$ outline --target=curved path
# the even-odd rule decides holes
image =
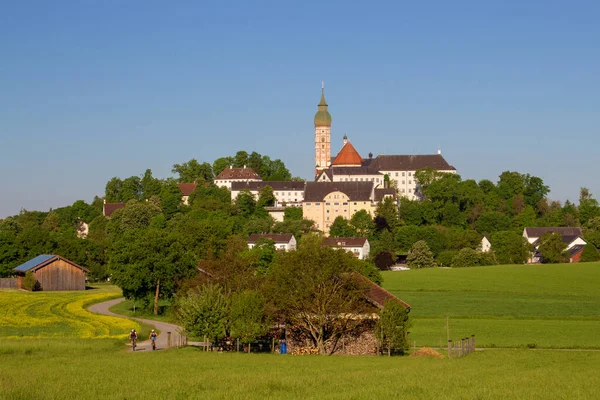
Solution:
[[[175,346],[180,336],[179,332],[182,331],[182,327],[176,325],[164,322],[139,318],[131,318],[108,311],[111,307],[124,301],[126,298],[119,298],[95,304],[88,307],[88,311],[95,313],[121,318],[132,319],[155,327],[160,333],[157,338],[157,350],[168,348],[168,336],[167,332],[171,332],[171,337],[172,345]],[[136,351],[143,350],[151,350],[151,344],[150,340],[142,340],[146,338],[139,337]],[[192,345],[197,343],[188,343]]]

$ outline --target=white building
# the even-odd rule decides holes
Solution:
[[[340,238],[323,238],[323,245],[334,248],[341,249],[351,253],[356,257],[362,260],[368,258],[370,251],[370,245],[367,238],[349,237],[344,238],[338,237]]]
[[[262,180],[258,174],[251,168],[246,168],[244,165],[244,168],[227,168],[215,177],[214,181],[215,185],[221,187],[225,187],[230,190],[233,182],[258,182]]]
[[[273,193],[276,200],[274,206],[279,207],[292,206],[301,207],[304,198],[305,182],[291,181],[261,181],[257,182],[231,182],[231,197],[233,202],[242,190],[247,190],[254,195],[255,199],[258,199],[259,193],[264,187],[269,186],[273,189]]]
[[[197,186],[197,182],[192,182],[194,183],[181,183],[177,184],[177,185],[180,190],[182,194],[182,203],[185,205],[189,205],[189,196],[195,191]]]
[[[260,240],[267,239],[273,241],[277,250],[282,250],[287,251],[296,250],[296,241],[295,237],[291,234],[251,234],[248,240],[248,246],[250,250],[255,247]]]
[[[524,229],[523,236],[535,250],[528,261],[530,263],[534,263],[541,262],[543,258],[543,254],[539,251],[540,240],[545,234],[552,233],[556,233],[560,235],[565,246],[565,251],[569,252],[571,257],[571,263],[573,260],[573,256],[582,250],[587,243],[583,238],[583,234],[580,228],[576,227],[529,227]]]
[[[482,239],[478,248],[479,251],[484,252],[489,252],[491,249],[491,243],[487,238],[485,235]]]

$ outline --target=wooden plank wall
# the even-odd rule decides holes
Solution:
[[[80,269],[60,259],[59,259],[37,270],[34,274],[36,279],[40,284],[41,290],[46,291],[84,290],[85,290],[85,273]]]
[[[0,278],[0,289],[16,289],[17,287],[17,278]]]

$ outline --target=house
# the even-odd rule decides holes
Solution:
[[[274,206],[277,207],[283,207],[290,206],[301,207],[304,198],[305,182],[295,181],[253,181],[245,182],[237,181],[231,183],[231,197],[233,202],[242,190],[247,190],[257,199],[258,199],[260,191],[267,186],[271,187],[273,190],[273,194],[276,200]]]
[[[344,181],[342,182],[306,182],[304,198],[302,205],[303,213],[303,218],[315,221],[315,227],[327,234],[333,221],[339,216],[349,220],[357,211],[364,210],[371,215],[373,215],[378,203],[387,197],[391,197],[395,199],[395,193],[393,189],[376,188],[376,183],[372,181]]]
[[[231,184],[234,182],[257,182],[262,180],[258,174],[251,168],[247,168],[245,166],[242,168],[227,168],[215,177],[214,181],[215,185],[221,187],[225,187],[231,191]]]
[[[40,290],[47,291],[58,291],[85,290],[86,274],[89,270],[80,266],[75,263],[57,255],[48,255],[42,254],[24,263],[13,269],[17,277],[17,286],[22,289],[23,278],[27,272],[32,272],[35,279],[39,283]]]
[[[251,234],[248,240],[248,245],[249,249],[254,248],[260,240],[267,239],[273,241],[277,250],[291,251],[296,249],[296,240],[293,234]]]
[[[181,192],[182,196],[182,203],[185,205],[189,205],[189,196],[195,191],[197,186],[197,182],[195,181],[192,183],[178,183],[177,185]]]
[[[481,241],[478,247],[478,250],[482,252],[489,252],[491,249],[491,242],[486,238],[488,237],[484,236]]]
[[[108,218],[110,218],[113,213],[118,210],[123,208],[127,205],[126,204],[122,202],[106,202],[106,199],[104,199],[103,208],[103,215]]]
[[[542,262],[543,258],[543,254],[539,250],[540,240],[545,234],[554,233],[561,235],[562,240],[565,245],[565,249],[569,254],[570,262],[579,262],[583,248],[587,243],[583,238],[583,234],[580,227],[530,227],[528,228],[524,228],[523,237],[533,246],[534,250],[528,262],[531,263],[535,263]]]
[[[353,254],[356,257],[362,260],[368,258],[370,250],[370,246],[369,242],[367,238],[353,237],[345,237],[347,238],[339,237],[334,238],[330,237],[328,238],[324,238],[322,243],[326,246],[339,249],[343,249],[348,252]]]

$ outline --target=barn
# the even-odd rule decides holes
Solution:
[[[40,290],[47,291],[58,291],[85,290],[86,274],[89,270],[80,266],[73,262],[57,255],[48,255],[42,254],[28,261],[13,269],[17,277],[17,287],[22,288],[23,279],[26,273],[31,271],[34,277],[39,284]]]

